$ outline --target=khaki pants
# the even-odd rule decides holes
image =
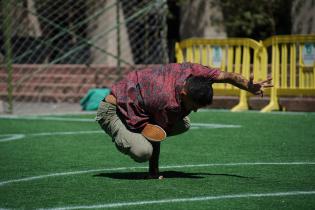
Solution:
[[[96,117],[96,121],[100,124],[101,128],[110,136],[111,136],[112,140],[115,144],[117,149],[121,152],[125,154],[130,156],[131,158],[137,162],[144,162],[150,159],[152,154],[153,148],[151,144],[144,136],[139,133],[135,133],[128,130],[116,113],[116,106],[106,102],[101,102],[98,109]],[[183,120],[178,122],[174,127],[174,131],[169,135],[176,135],[184,132],[188,130],[190,126],[190,121],[188,117],[185,117]]]

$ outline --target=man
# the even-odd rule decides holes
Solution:
[[[213,94],[212,87],[212,83],[228,83],[257,95],[263,95],[264,88],[272,87],[270,78],[264,81],[254,83],[252,75],[249,80],[238,74],[225,72],[218,69],[206,67],[199,64],[187,63],[179,64],[173,63],[131,72],[122,80],[112,86],[110,95],[103,99],[99,106],[96,119],[104,131],[109,135],[119,151],[129,156],[137,162],[142,162],[149,161],[149,169],[148,178],[164,178],[159,173],[159,169],[158,165],[160,150],[160,141],[167,136],[179,134],[188,130],[190,126],[189,118],[187,117],[189,113],[212,103]]]

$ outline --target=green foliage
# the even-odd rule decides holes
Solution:
[[[211,6],[217,6],[222,9],[223,17],[224,18],[223,23],[225,25],[227,33],[229,37],[248,37],[256,39],[263,39],[276,34],[285,34],[290,33],[291,27],[291,10],[292,0],[254,0],[256,1],[240,0],[236,1],[232,0],[214,0]]]

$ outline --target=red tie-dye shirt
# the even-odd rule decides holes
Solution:
[[[161,65],[131,72],[122,80],[112,86],[112,93],[117,99],[117,105],[118,113],[126,126],[131,130],[139,133],[145,126],[148,122],[161,126],[167,133],[171,132],[173,126],[178,120],[182,119],[189,114],[181,105],[180,92],[184,85],[185,80],[191,75],[198,76],[203,76],[214,79],[220,74],[220,70],[211,68],[197,64],[190,63],[176,64],[178,63]]]

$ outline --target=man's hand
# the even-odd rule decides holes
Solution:
[[[261,95],[262,98],[263,96],[264,88],[269,88],[274,86],[271,83],[272,78],[270,77],[269,77],[265,80],[258,82],[253,82],[254,78],[253,74],[251,74],[248,83],[248,91],[255,95]]]
[[[160,180],[164,178],[162,175],[152,175],[150,174],[146,176],[146,179],[160,179]]]

